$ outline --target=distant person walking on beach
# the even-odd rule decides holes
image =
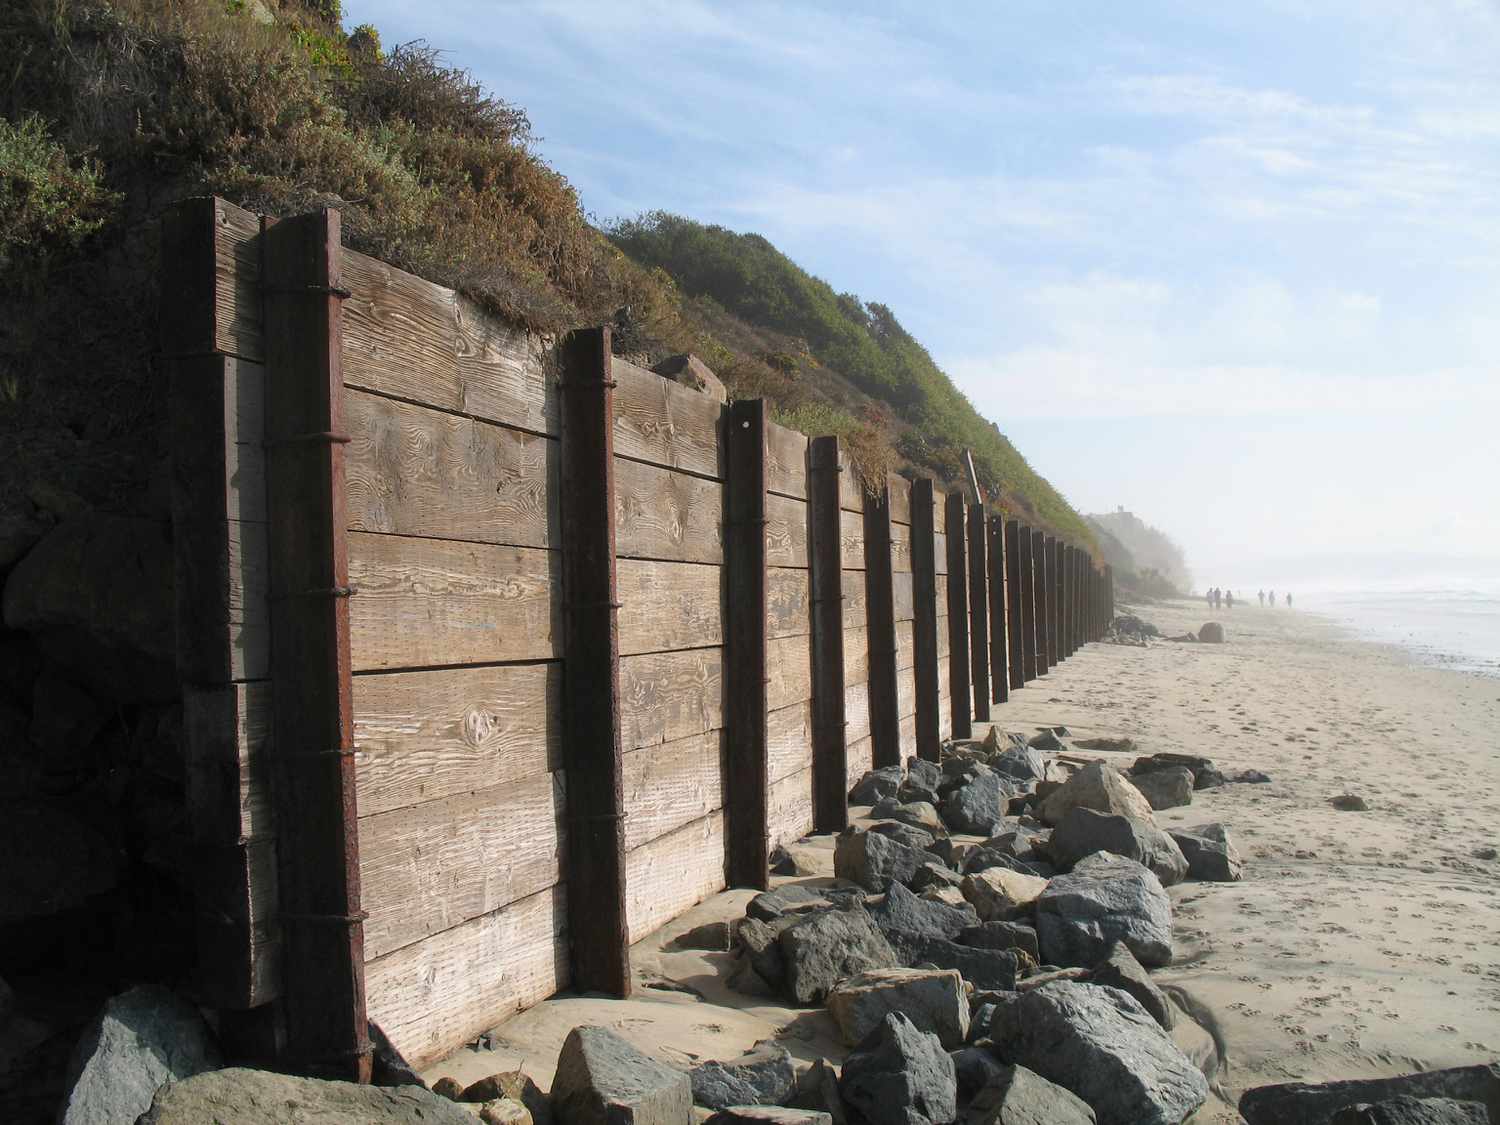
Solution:
[[[1264,589],[1258,591],[1259,604],[1263,607],[1265,606],[1266,596]]]
[[[1274,608],[1276,603],[1276,596],[1274,590],[1271,590],[1269,594],[1269,603],[1272,608]]]
[[[1234,603],[1233,595],[1232,591],[1226,591],[1225,597],[1225,601],[1227,609],[1232,611]]]
[[[1214,602],[1214,590],[1210,588],[1206,591],[1205,600],[1208,608],[1212,609]]]
[[[1293,603],[1292,595],[1288,592],[1285,596],[1285,601],[1287,608],[1291,608]]]

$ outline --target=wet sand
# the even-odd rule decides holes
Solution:
[[[1236,784],[1198,793],[1192,806],[1156,814],[1163,826],[1224,822],[1245,859],[1244,880],[1235,884],[1187,883],[1173,888],[1178,959],[1156,977],[1216,1032],[1224,1054],[1216,1080],[1223,1095],[1194,1116],[1197,1122],[1236,1121],[1230,1107],[1244,1088],[1272,1082],[1383,1075],[1490,1060],[1500,1052],[1500,863],[1474,854],[1500,844],[1500,681],[1414,665],[1395,649],[1353,641],[1332,624],[1304,613],[1239,607],[1222,613],[1228,644],[1089,645],[994,711],[995,724],[1017,732],[1061,723],[1077,738],[1129,736],[1143,753],[1173,751],[1210,756],[1226,773],[1255,768],[1272,776],[1270,785]],[[605,1023],[662,1060],[680,1064],[738,1055],[762,1038],[776,1038],[801,1059],[844,1055],[827,1012],[780,1007],[726,990],[731,955],[672,950],[672,937],[705,920],[740,916],[750,892],[727,892],[708,901],[634,947],[637,996],[628,1002],[562,996],[497,1026],[491,1049],[463,1051],[426,1072],[468,1081],[520,1064],[546,1089],[564,1036],[579,1023]],[[1139,614],[1169,635],[1196,629],[1208,618],[1200,602],[1143,606]],[[1370,806],[1366,812],[1337,812],[1328,798],[1356,793]],[[1128,766],[1135,755],[1080,754]],[[666,980],[699,994],[650,987]]]

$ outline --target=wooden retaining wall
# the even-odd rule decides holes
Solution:
[[[986,626],[992,568],[965,564],[984,514],[918,480],[865,490],[832,437],[814,440],[766,421],[762,403],[721,403],[610,354],[608,330],[582,330],[554,342],[509,329],[462,296],[339,245],[333,211],[276,224],[212,198],[184,204],[166,220],[163,341],[171,382],[179,648],[185,707],[191,827],[198,850],[201,996],[294,1069],[367,1077],[366,1013],[416,1066],[439,1059],[508,1015],[568,987],[629,991],[629,945],[728,884],[765,885],[765,857],[778,844],[847,822],[846,788],[873,766],[937,753],[940,741],[968,727],[969,685],[989,670],[968,630]],[[1076,574],[1079,633],[1096,638],[1107,623],[1108,581],[1090,565]],[[1021,600],[1026,636],[1044,636]]]

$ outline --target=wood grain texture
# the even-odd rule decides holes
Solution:
[[[265,378],[263,365],[229,356],[209,355],[170,360],[169,423],[171,438],[172,517],[180,522],[226,519],[244,522],[267,521],[264,438]]]
[[[897,697],[897,714],[900,719],[904,720],[916,715],[916,687],[913,669],[909,667],[898,670],[896,679]]]
[[[947,575],[947,537],[944,531],[939,530],[934,532],[935,554],[935,573],[942,578]],[[939,512],[937,527],[942,528],[943,513]]]
[[[220,199],[214,199],[215,238],[215,317],[214,345],[216,350],[245,359],[258,360],[264,357],[261,319],[259,217]]]
[[[891,565],[894,573],[911,574],[912,563],[909,526],[893,522],[891,528]]]
[[[716,647],[634,655],[620,659],[621,748],[625,751],[667,743],[693,735],[700,735],[723,727],[723,647]]]
[[[839,477],[839,502],[841,508],[858,514],[862,512],[865,494],[863,484],[846,449],[841,449],[839,457],[840,470]]]
[[[911,621],[915,618],[914,586],[911,571],[893,573],[891,577],[893,619],[898,622],[903,621]]]
[[[937,655],[939,659],[946,658],[950,653],[950,628],[947,614],[940,614],[937,618]],[[950,690],[945,680],[941,686],[944,691]],[[938,604],[941,609],[945,602],[939,600]]]
[[[623,756],[626,849],[635,849],[723,808],[722,763],[723,731],[715,730],[665,744],[632,751]]]
[[[626,858],[627,916],[629,920],[629,939],[633,944],[694,905],[725,887],[725,833],[723,812],[716,812],[629,852]]]
[[[352,679],[359,810],[362,817],[515,782],[561,769],[562,665],[558,661],[539,664],[490,666],[362,675]]]
[[[866,628],[868,604],[864,570],[842,570],[842,620],[847,635],[849,630]]]
[[[271,652],[268,524],[227,520],[176,520],[173,527],[174,589],[178,627],[177,667],[183,679],[192,682],[227,682],[265,679],[269,676]]]
[[[808,527],[806,502],[768,493],[766,499],[766,541],[768,565],[787,567],[808,567]]]
[[[768,709],[774,710],[811,699],[813,695],[811,641],[810,636],[793,636],[773,640],[768,643],[767,667],[767,687]]]
[[[614,453],[668,467],[691,471],[720,480],[725,476],[721,440],[723,407],[715,398],[617,358],[612,363],[615,391]]]
[[[723,642],[721,567],[686,563],[620,559],[617,570],[619,610],[619,643],[621,655],[718,645]]]
[[[840,509],[840,538],[841,568],[848,570],[864,571],[865,563],[863,516],[860,510],[852,511]]]
[[[772,566],[767,569],[767,635],[770,640],[811,635],[811,588],[809,571],[803,569]]]
[[[803,500],[807,498],[807,459],[808,437],[800,432],[769,422],[767,428],[767,492]]]
[[[344,283],[352,295],[344,302],[343,369],[346,385],[416,402],[439,409],[541,433],[557,434],[559,412],[555,377],[541,341],[506,326],[454,292],[347,248],[343,255]]]
[[[355,671],[551,658],[561,655],[560,553],[552,551],[353,532],[348,537],[350,579],[358,594],[350,600],[350,632]]]
[[[844,679],[846,685],[868,682],[869,676],[869,659],[868,630],[863,626],[856,628],[845,628],[845,662]]]
[[[370,916],[365,924],[366,957],[371,959],[491,912],[559,883],[565,801],[562,773],[534,775],[519,781],[360,818],[360,870],[364,907]]]
[[[252,839],[273,839],[275,828],[266,748],[271,728],[271,685],[266,681],[209,686],[185,685],[183,692],[183,737],[186,801],[190,831],[195,841],[212,845],[232,845]]]
[[[896,667],[898,671],[904,671],[913,668],[915,664],[914,624],[911,619],[896,622],[894,631],[896,655]]]
[[[195,857],[198,878],[194,886],[195,928],[197,952],[195,979],[204,1003],[232,1010],[248,1010],[276,1000],[282,989],[282,936],[276,916],[279,890],[276,839],[267,837],[235,845],[203,846]]]
[[[618,557],[723,564],[723,484],[665,468],[615,457],[616,548]]]
[[[901,757],[903,762],[917,754],[916,720],[913,713],[902,718],[898,726],[898,735]]]
[[[812,798],[813,770],[809,767],[772,782],[768,799],[768,833],[770,847],[798,840],[813,830],[813,807]]]
[[[790,774],[811,766],[812,757],[812,707],[805,701],[769,712],[767,719],[768,737],[768,780],[773,783]]]
[[[873,768],[873,740],[867,735],[850,742],[847,750],[848,782],[850,788]]]
[[[557,440],[352,390],[345,397],[345,422],[351,441],[346,447],[346,506],[351,530],[546,548],[558,545],[559,462]]]
[[[846,733],[847,745],[851,746],[856,742],[868,739],[871,733],[868,683],[862,682],[846,686],[845,693],[846,721]]]
[[[890,495],[889,499],[890,517],[892,524],[907,525],[911,524],[910,511],[910,482],[897,474],[893,473],[888,476],[887,484]]]
[[[443,1058],[508,1016],[549,997],[569,984],[566,888],[561,883],[508,906],[366,963],[367,1011],[411,1065],[422,1069]]]

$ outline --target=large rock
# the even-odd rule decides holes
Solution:
[[[520,1070],[511,1070],[492,1074],[469,1085],[463,1092],[462,1101],[469,1103],[489,1103],[497,1101],[506,1101],[523,1107],[534,1125],[550,1125],[551,1113],[547,1097],[530,1077]]]
[[[205,1073],[163,1087],[139,1121],[140,1125],[206,1125],[210,1123],[241,1125],[428,1125],[474,1125],[475,1117],[457,1104],[418,1086],[382,1087],[295,1077],[262,1070],[233,1068]],[[136,1122],[136,1117],[100,1116],[86,1119],[91,1122],[121,1121]]]
[[[1019,1065],[1002,1067],[999,1074],[980,1090],[961,1119],[961,1125],[1096,1125],[1096,1116],[1088,1104],[1068,1090],[1049,1081],[1030,1069]]]
[[[1330,1125],[1488,1125],[1490,1118],[1484,1104],[1472,1101],[1458,1101],[1446,1098],[1421,1099],[1403,1095],[1383,1102],[1347,1107],[1336,1112],[1330,1120]]]
[[[1019,923],[995,920],[967,928],[959,933],[956,940],[961,944],[975,948],[999,950],[1016,949],[1025,953],[1035,962],[1039,962],[1039,951],[1037,934],[1034,927]]]
[[[1242,1095],[1237,1109],[1249,1125],[1327,1125],[1335,1113],[1349,1106],[1388,1101],[1403,1095],[1415,1098],[1441,1098],[1485,1104],[1492,1122],[1500,1121],[1500,1064],[1492,1063],[1415,1073],[1392,1078],[1360,1079],[1319,1084],[1289,1083],[1250,1088]]]
[[[780,933],[794,923],[799,916],[789,915],[769,923],[750,917],[741,921],[736,933],[736,941],[747,963],[763,981],[773,986],[779,986],[785,977],[785,966],[779,942]]]
[[[896,967],[898,962],[895,952],[862,906],[854,904],[845,909],[828,910],[801,918],[781,933],[780,942],[785,968],[787,988],[793,1000],[800,1004],[820,1003],[841,980],[869,970]]]
[[[988,837],[997,833],[1003,823],[1009,799],[1015,792],[1015,784],[987,770],[949,792],[942,808],[942,818],[952,831]]]
[[[833,1125],[845,1125],[847,1116],[839,1086],[837,1071],[824,1059],[818,1057],[800,1076],[789,1102],[789,1106],[827,1114]]]
[[[946,1048],[962,1045],[968,1034],[970,1014],[968,1000],[960,973],[950,970],[924,970],[912,968],[890,968],[861,973],[842,982],[827,995],[827,1006],[847,1045],[859,1044],[876,1029],[890,1012],[901,1012],[919,1029],[936,1035]]]
[[[1039,811],[1040,818],[1049,825],[1058,825],[1072,808],[1080,807],[1107,814],[1154,822],[1149,802],[1127,779],[1111,766],[1101,762],[1094,762],[1086,766],[1042,801]]]
[[[1157,987],[1126,945],[1117,942],[1111,948],[1107,957],[1092,969],[1087,979],[1088,983],[1116,988],[1129,994],[1150,1014],[1163,1029],[1170,1031],[1175,1025],[1175,1009],[1164,993]]]
[[[905,1015],[890,1012],[875,1031],[850,1054],[843,1067],[840,1088],[845,1101],[873,1125],[947,1125],[957,1116],[957,1084],[954,1064],[935,1035],[921,1031]]]
[[[0,814],[0,925],[49,916],[87,904],[90,899],[116,887],[119,858],[115,849],[90,827],[63,812],[47,808],[12,807]]]
[[[689,1075],[645,1056],[617,1034],[601,1026],[574,1027],[563,1044],[551,1089],[552,1112],[559,1125],[692,1125],[692,1090]]]
[[[180,693],[175,665],[174,570],[170,528],[162,521],[81,513],[58,524],[13,568],[5,584],[3,602],[5,626],[32,633],[42,649],[99,693],[122,702],[168,702]]]
[[[756,1044],[755,1049],[734,1060],[710,1060],[695,1066],[690,1073],[693,1100],[695,1104],[713,1109],[722,1109],[732,1106],[779,1105],[789,1098],[795,1087],[796,1077],[790,1054],[785,1048],[773,1042]]]
[[[1046,774],[1046,761],[1041,752],[1029,746],[1021,746],[1008,749],[994,756],[990,762],[991,768],[1001,775],[1028,784],[1043,779]]]
[[[110,999],[75,1047],[65,1096],[59,1115],[60,1125],[107,1125],[114,1122],[132,1123],[149,1108],[161,1085],[222,1067],[222,1059],[197,1008],[169,990],[155,985],[142,985]]]
[[[964,895],[974,906],[981,921],[1009,920],[1022,913],[1036,901],[1048,885],[1048,879],[1015,871],[1005,867],[990,867],[966,876],[961,888]]]
[[[966,902],[961,908],[921,898],[900,884],[892,884],[883,901],[868,911],[903,963],[911,963],[911,957],[921,941],[930,938],[950,938],[979,921],[974,908]]]
[[[1209,622],[1200,628],[1197,635],[1200,642],[1215,643],[1223,643],[1226,638],[1222,624],[1215,622]]]
[[[867,805],[872,806],[882,799],[895,798],[902,783],[903,775],[900,766],[886,766],[866,773],[851,789],[848,795],[849,803],[853,805]]]
[[[1160,752],[1152,755],[1138,757],[1129,770],[1133,783],[1138,776],[1164,769],[1187,768],[1192,772],[1194,779],[1194,790],[1200,790],[1224,784],[1225,778],[1210,759],[1201,756],[1171,752]]]
[[[706,394],[721,403],[727,403],[727,393],[724,383],[697,357],[689,352],[670,356],[657,363],[652,369],[656,373],[670,380]]]
[[[1054,831],[1048,846],[1053,858],[1064,869],[1071,868],[1088,855],[1105,851],[1141,863],[1154,872],[1164,885],[1175,885],[1188,875],[1188,863],[1174,839],[1152,823],[1115,815],[1102,814],[1086,808],[1076,807],[1068,812]]]
[[[1169,832],[1187,861],[1189,878],[1207,881],[1237,881],[1241,878],[1243,865],[1241,857],[1229,836],[1227,829],[1222,824],[1212,823],[1181,829],[1174,829]]]
[[[990,1029],[997,1055],[1005,1061],[1024,1066],[1074,1093],[1092,1108],[1100,1125],[1178,1125],[1207,1100],[1207,1080],[1133,997],[1116,989],[1068,982],[1055,982],[1025,993],[998,1009]]]
[[[1131,782],[1147,800],[1155,811],[1191,805],[1194,788],[1194,775],[1190,769],[1178,766],[1132,776]]]
[[[909,846],[878,832],[869,832],[850,827],[838,837],[835,844],[834,868],[837,877],[856,883],[872,893],[884,893],[892,882],[907,883],[928,857],[922,849]]]
[[[938,763],[912,756],[906,760],[907,783],[927,791],[936,792],[941,784],[943,776],[941,767]]]
[[[991,990],[1009,990],[1014,988],[1021,961],[1018,951],[977,948],[941,938],[929,938],[922,942],[910,960],[918,966],[955,970],[968,982],[977,988]]]
[[[774,1105],[753,1104],[749,1105],[725,1107],[707,1118],[703,1125],[833,1125],[834,1120],[831,1114],[825,1111]]]
[[[936,808],[926,800],[919,800],[904,802],[899,798],[888,798],[882,800],[872,807],[869,814],[872,819],[892,820],[915,828],[927,833],[934,839],[946,833],[947,829]]]
[[[1172,957],[1172,917],[1169,899],[1155,874],[1137,862],[1106,853],[1096,853],[1079,862],[1071,873],[1053,878],[1035,902],[1038,935],[1043,959],[1048,963],[1063,966],[1092,966],[1104,958],[1115,941],[1123,942],[1144,966],[1168,965]]]

